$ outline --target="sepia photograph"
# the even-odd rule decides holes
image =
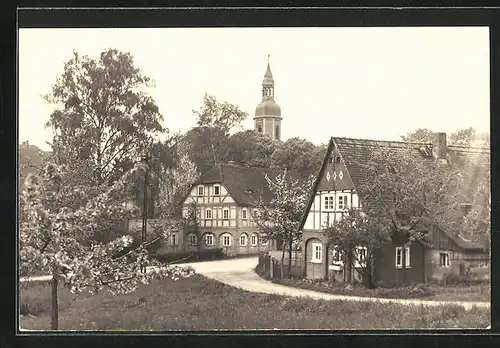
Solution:
[[[112,331],[321,330],[350,330],[488,328],[491,324],[490,32],[488,27],[297,27],[185,28],[22,28],[18,30],[18,161],[19,165],[18,252],[18,311],[20,332]]]

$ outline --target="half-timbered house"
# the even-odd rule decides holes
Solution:
[[[334,246],[329,245],[324,232],[324,226],[333,223],[341,217],[343,212],[350,206],[361,208],[363,201],[358,195],[356,188],[364,184],[368,178],[363,166],[373,155],[377,148],[383,147],[391,151],[424,160],[430,157],[451,164],[458,165],[469,184],[470,191],[463,193],[464,206],[470,206],[473,200],[472,193],[475,186],[489,169],[489,149],[469,148],[457,146],[446,146],[446,133],[436,133],[432,144],[340,138],[336,137],[331,138],[323,164],[316,180],[306,212],[299,227],[303,234],[302,249],[304,266],[303,273],[308,278],[325,278],[333,276],[338,280],[336,273],[344,272],[343,263]],[[429,231],[431,247],[415,242],[408,247],[405,254],[406,280],[415,283],[441,278],[445,273],[460,272],[460,267],[465,262],[487,262],[488,254],[483,244],[466,240],[453,231],[446,231],[430,225]],[[403,253],[400,247],[393,244],[386,244],[376,254],[374,273],[375,281],[390,285],[397,283],[401,278]],[[473,167],[467,167],[467,163],[472,163]],[[358,252],[363,253],[362,247]]]
[[[219,164],[203,175],[195,182],[183,203],[183,215],[187,216],[190,204],[196,203],[201,241],[197,239],[197,235],[193,233],[187,233],[179,237],[179,243],[184,243],[187,247],[212,248],[222,248],[226,255],[231,256],[242,254],[256,254],[263,251],[267,251],[270,244],[259,235],[258,229],[252,217],[255,207],[256,200],[260,197],[267,201],[273,196],[267,185],[266,174],[273,174],[270,170],[262,168],[253,168],[240,166],[230,162],[226,164]]]

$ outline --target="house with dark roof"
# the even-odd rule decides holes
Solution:
[[[436,133],[431,144],[388,141],[381,141],[332,137],[320,171],[316,180],[306,211],[299,227],[303,234],[302,245],[303,273],[306,278],[330,278],[345,280],[345,268],[335,246],[329,245],[323,227],[340,219],[348,207],[356,207],[362,209],[365,203],[383,204],[383,202],[363,202],[363,198],[360,194],[360,188],[367,183],[368,177],[364,164],[368,162],[377,150],[383,147],[395,155],[412,156],[420,160],[436,160],[448,165],[453,165],[459,168],[461,174],[468,184],[467,189],[463,190],[461,199],[464,206],[469,208],[474,202],[474,190],[482,178],[489,174],[489,149],[471,148],[446,145],[446,133]],[[437,226],[427,226],[429,241],[428,246],[414,241],[406,250],[405,257],[406,281],[419,283],[441,278],[446,274],[463,272],[464,264],[480,263],[487,264],[489,256],[484,244],[467,240],[454,231],[443,230]],[[401,278],[403,253],[400,247],[393,244],[386,244],[378,251],[374,264],[374,280],[389,286],[398,284]]]
[[[243,254],[255,254],[269,249],[269,243],[262,238],[252,217],[255,207],[255,203],[261,198],[265,201],[270,200],[273,196],[267,185],[266,174],[272,177],[275,173],[271,169],[262,168],[244,167],[230,162],[226,164],[218,164],[202,175],[194,184],[183,202],[183,216],[187,217],[190,204],[195,203],[198,209],[198,217],[201,240],[197,240],[196,233],[179,234],[173,237],[172,244],[175,242],[185,250],[200,248],[204,249],[211,248],[222,248],[228,256]]]

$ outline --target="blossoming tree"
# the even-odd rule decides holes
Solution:
[[[148,258],[147,246],[163,236],[155,234],[150,241],[141,243],[138,247],[130,248],[133,239],[128,234],[110,242],[96,242],[91,238],[106,220],[117,218],[127,219],[137,214],[137,207],[126,204],[124,199],[121,204],[119,199],[136,174],[145,169],[138,165],[128,172],[104,192],[92,198],[78,208],[72,209],[61,203],[67,201],[68,189],[61,186],[65,173],[57,165],[49,164],[37,175],[29,175],[20,198],[19,260],[21,269],[28,271],[36,269],[52,274],[52,317],[51,326],[52,330],[58,330],[58,284],[62,284],[76,294],[84,290],[94,294],[104,289],[108,289],[113,293],[128,293],[134,291],[140,283],[148,283],[155,278],[169,277],[175,280],[191,275],[194,269],[187,267],[176,267],[169,265],[161,265],[157,262]],[[179,228],[173,221],[168,229],[161,231],[168,234],[170,229]],[[142,273],[138,271],[140,267],[147,268],[148,272]]]

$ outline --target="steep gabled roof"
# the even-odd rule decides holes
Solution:
[[[264,201],[268,201],[272,199],[272,193],[269,189],[265,175],[268,174],[271,178],[279,173],[275,171],[265,168],[245,167],[233,164],[218,164],[204,174],[196,181],[194,185],[217,183],[224,185],[235,202],[240,205],[253,205],[261,196]]]
[[[409,156],[422,160],[432,160],[432,156],[426,155],[431,153],[432,145],[427,143],[406,142],[398,141],[386,141],[363,139],[357,139],[337,137],[331,137],[326,154],[312,190],[307,208],[298,229],[303,229],[307,216],[316,194],[319,183],[327,166],[328,160],[333,149],[337,149],[355,188],[359,188],[367,184],[369,179],[365,165],[381,147],[388,149],[394,157]],[[463,200],[470,199],[482,179],[488,174],[490,169],[489,162],[490,153],[489,149],[479,148],[470,148],[458,146],[447,146],[447,159],[452,166],[456,166],[468,184],[467,190],[463,191]],[[459,237],[450,231],[442,231],[463,249],[474,250],[482,248],[479,244]],[[371,202],[377,204],[383,204],[383,202]]]

